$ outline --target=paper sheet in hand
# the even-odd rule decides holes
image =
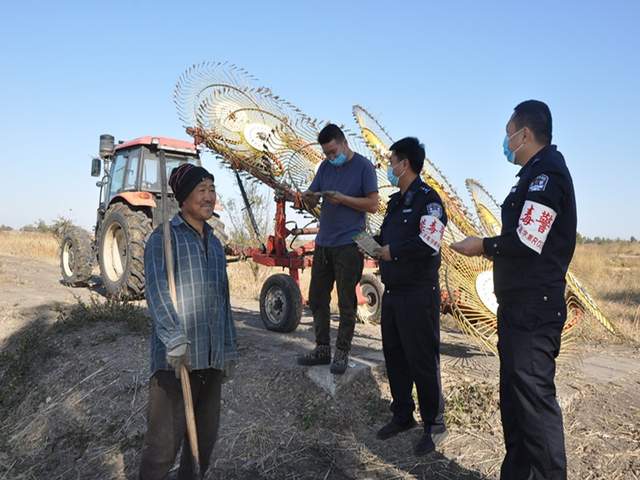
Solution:
[[[365,232],[361,232],[353,237],[354,242],[355,241],[359,248],[366,252],[369,256],[376,257],[375,253],[378,248],[381,247],[373,238],[369,233]]]

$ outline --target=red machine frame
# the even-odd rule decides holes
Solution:
[[[279,267],[288,269],[288,273],[300,287],[300,270],[311,267],[313,263],[313,256],[315,249],[315,241],[311,240],[301,246],[291,249],[287,247],[287,237],[294,236],[316,234],[320,230],[316,227],[312,228],[292,229],[287,228],[286,209],[287,198],[283,195],[275,194],[276,207],[274,227],[274,233],[268,237],[265,249],[255,248],[243,249],[242,255],[251,259],[257,264],[269,267]],[[356,294],[358,305],[366,304],[368,300],[362,293],[359,283],[356,287]],[[302,209],[303,205],[299,194],[296,194],[293,199],[294,208]],[[371,268],[377,268],[377,261],[365,259],[365,266]],[[303,304],[307,302],[302,293]]]

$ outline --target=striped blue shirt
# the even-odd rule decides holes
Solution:
[[[222,245],[208,224],[205,224],[205,234],[204,238],[178,214],[171,221],[171,226],[178,313],[174,307],[170,298],[164,252],[162,227],[157,228],[150,236],[145,247],[144,263],[145,273],[145,294],[153,325],[151,339],[151,373],[171,369],[166,360],[166,352],[184,343],[189,343],[191,366],[193,370],[209,368],[223,369],[226,361],[237,358],[236,332],[232,317],[225,255]]]

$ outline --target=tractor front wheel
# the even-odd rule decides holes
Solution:
[[[116,203],[107,210],[99,230],[98,250],[101,277],[108,296],[121,298],[138,299],[144,297],[144,250],[146,242],[152,230],[151,219],[142,211],[133,210],[125,203]]]
[[[262,320],[266,328],[269,330],[280,332],[290,332],[295,330],[299,324],[302,313],[302,296],[298,285],[290,275],[284,274],[276,274],[269,277],[262,286],[260,297],[260,311]]]
[[[94,255],[91,238],[88,232],[78,227],[70,227],[65,230],[63,236],[60,246],[60,265],[63,284],[71,286],[84,286],[90,278],[94,264]]]

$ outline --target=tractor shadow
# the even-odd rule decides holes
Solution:
[[[80,285],[69,285],[65,283],[62,279],[58,280],[58,284],[59,283],[67,288],[74,290],[87,290],[92,293],[98,294],[102,297],[107,298],[107,292],[105,288],[101,279],[100,275],[92,275],[90,279],[86,282]]]

